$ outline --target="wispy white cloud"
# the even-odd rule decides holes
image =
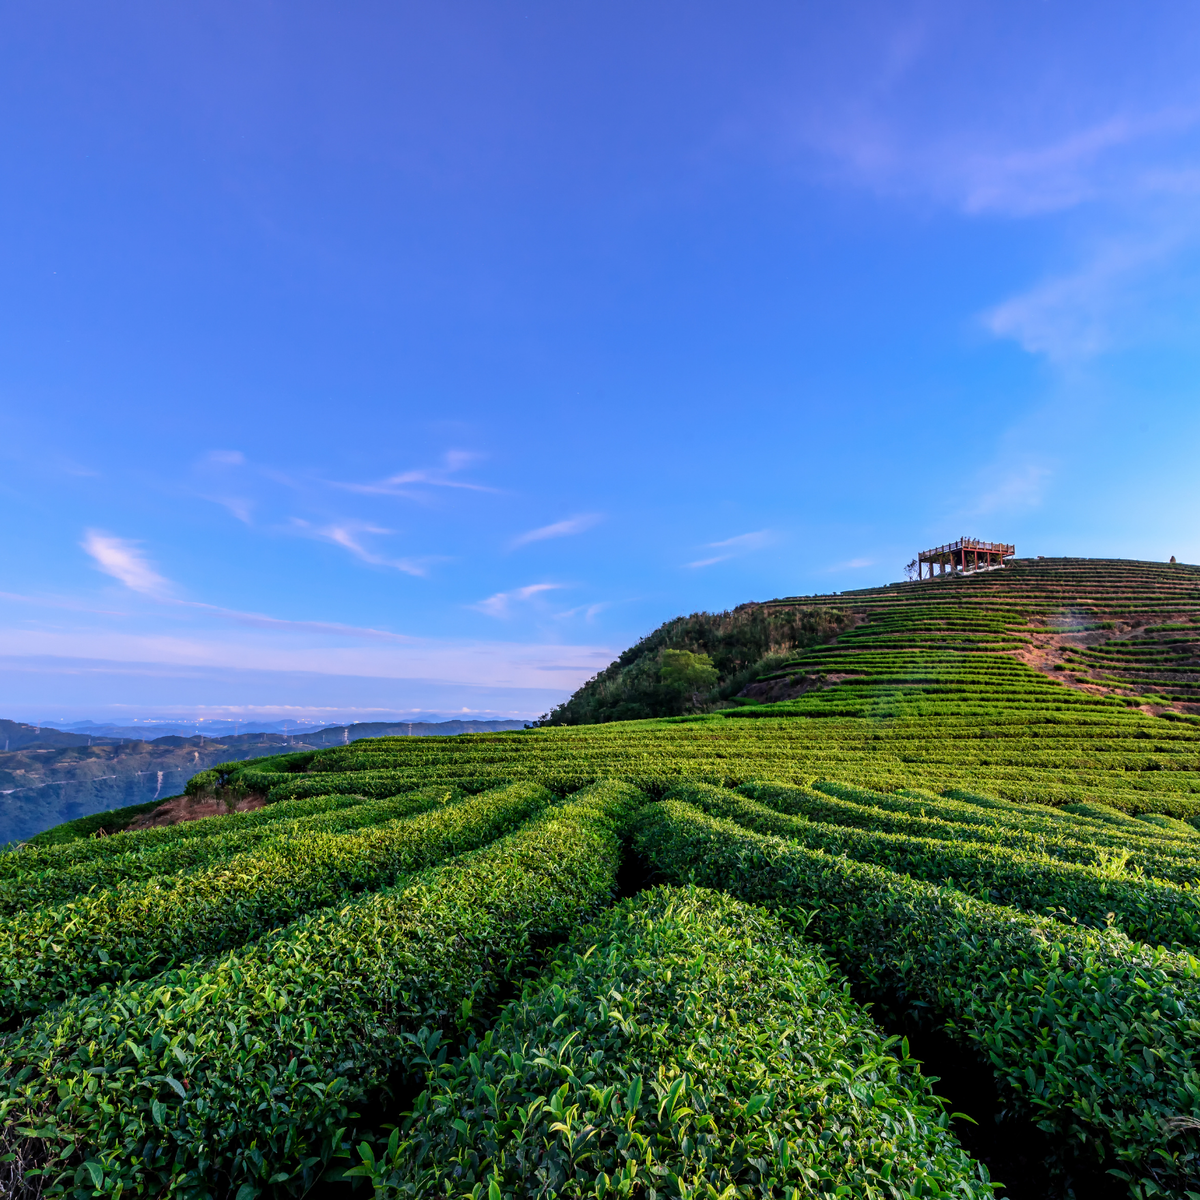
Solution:
[[[362,543],[364,535],[391,535],[393,530],[360,522],[348,521],[317,526],[299,518],[293,518],[292,523],[295,528],[316,539],[327,541],[340,546],[362,561],[374,565],[390,567],[414,576],[422,577],[428,574],[429,565],[440,560],[437,556],[396,559],[377,553]]]
[[[198,610],[240,625],[260,628],[335,635],[343,637],[414,644],[421,639],[374,628],[353,626],[335,622],[289,620],[259,613],[237,610],[177,596],[175,585],[155,571],[132,542],[89,530],[82,546],[96,561],[100,569],[118,579],[133,591],[171,608]],[[74,609],[99,615],[126,616],[131,614],[86,608],[74,602],[0,592],[1,599]]]
[[[69,475],[80,478],[101,478],[101,473],[95,469],[65,457],[59,457],[58,462],[59,469]]]
[[[535,542],[582,533],[594,527],[603,519],[602,514],[583,514],[531,530],[515,538],[509,545],[514,549]]]
[[[1114,240],[1096,250],[1089,260],[1076,269],[1046,279],[999,304],[983,315],[983,324],[994,336],[1013,340],[1029,353],[1041,355],[1058,364],[1079,362],[1108,351],[1129,336],[1132,328],[1146,326],[1140,310],[1150,303],[1144,294],[1155,270],[1170,263],[1189,241],[1200,239],[1200,226],[1192,230]]]
[[[937,73],[946,81],[955,73],[939,69],[937,45],[903,32],[894,44],[933,50],[933,54],[896,53],[882,43],[878,73],[814,105],[809,97],[788,111],[781,128],[784,143],[792,153],[815,150],[841,180],[887,194],[922,195],[965,212],[1022,218],[1070,209],[1099,200],[1121,199],[1172,185],[1162,166],[1193,158],[1184,142],[1200,128],[1200,111],[1190,79],[1157,90],[1157,97],[1110,99],[1111,93],[1101,82],[1076,79],[1076,103],[1057,106],[1032,100],[1037,89],[1060,96],[1065,83],[1056,57],[1055,79],[1028,80],[1031,112],[1005,104],[995,109],[987,102],[943,106],[935,118],[924,103],[912,109],[896,92],[927,96]]]
[[[245,497],[233,496],[215,496],[210,498],[228,511],[237,519],[247,525],[252,524],[253,508],[253,501]]]
[[[136,543],[94,530],[87,530],[81,547],[93,558],[99,570],[117,579],[131,590],[140,594],[156,597],[164,597],[170,592],[171,584],[153,568]]]
[[[499,592],[469,607],[490,616],[501,618],[511,615],[512,602],[528,600],[544,592],[562,589],[566,585],[551,583],[540,583],[527,586],[507,592]]]
[[[770,531],[764,530],[739,535],[720,541],[707,544],[712,548],[728,548],[735,551],[743,551],[761,548],[769,544],[773,536]]]
[[[584,620],[591,622],[598,614],[611,606],[611,602],[599,602],[588,605],[583,605],[561,612],[553,614],[555,620],[566,620],[582,614]]]
[[[1014,465],[993,466],[983,477],[983,490],[974,506],[973,515],[989,515],[995,513],[1012,513],[1036,508],[1042,503],[1053,472],[1047,464],[1039,462],[1027,462]]]
[[[247,465],[246,455],[241,450],[227,449],[214,449],[204,454],[195,465],[196,474],[200,482],[200,497],[225,508],[233,517],[248,526],[252,525],[255,501],[245,494],[252,486],[252,478],[249,472],[237,470]]]
[[[96,608],[72,598],[49,595],[32,595],[0,591],[0,601],[27,605],[42,609],[47,607],[104,616],[125,617],[134,615],[128,611]]]
[[[1079,210],[1062,228],[1090,231],[1091,248],[1082,250],[1074,266],[1052,271],[989,308],[981,317],[985,329],[1061,366],[1081,363],[1118,348],[1170,336],[1194,344],[1200,324],[1193,311],[1197,306],[1196,270],[1179,259],[1200,252],[1200,168],[1195,167],[1200,111],[1193,80],[1184,78],[1154,86],[1155,97],[1111,99],[1112,90],[1076,61],[1077,79],[1056,76],[1030,80],[1028,101],[992,109],[986,99],[931,119],[927,107],[909,109],[886,89],[860,89],[819,113],[806,109],[796,135],[799,145],[823,156],[838,180],[893,196],[918,197],[971,216],[1021,221]],[[1036,104],[1035,95],[1062,96],[1073,84],[1079,89],[1069,105]],[[913,95],[933,86],[930,59]],[[932,51],[945,54],[950,41]]]
[[[453,488],[492,493],[499,489],[455,477],[458,473],[483,456],[473,452],[452,450],[444,454],[442,464],[437,467],[413,469],[397,473],[377,482],[364,484],[358,483],[334,482],[333,486],[357,493],[371,495],[411,496],[414,488],[429,487]]]
[[[858,570],[876,565],[876,560],[864,557],[858,557],[831,565],[822,569],[822,573],[829,574],[849,570]]]
[[[469,686],[556,688],[567,694],[612,661],[613,652],[609,647],[499,641],[426,640],[410,645],[345,646],[297,643],[275,637],[196,634],[190,636],[91,629],[45,630],[0,626],[0,654],[11,661],[37,659],[73,660],[75,664],[128,663],[141,670],[161,667],[199,667],[235,671],[276,671],[371,678],[418,680]]]
[[[1127,164],[1111,161],[1113,154],[1164,134],[1184,132],[1200,123],[1200,109],[1170,108],[1141,114],[1114,114],[1037,145],[955,156],[963,206],[966,211],[1024,217],[1071,208],[1095,199],[1152,191],[1167,180],[1138,160]]]
[[[420,643],[421,639],[371,627],[362,627],[333,622],[294,620],[274,617],[264,614],[235,610],[198,601],[172,600],[167,602],[183,607],[201,610],[239,625],[284,631],[327,634],[354,639],[375,640],[412,645]]]
[[[701,568],[716,564],[769,545],[774,541],[774,535],[769,529],[744,534],[707,544],[706,548],[723,552],[684,564],[690,568]]]

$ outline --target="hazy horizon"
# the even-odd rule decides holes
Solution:
[[[43,711],[37,716],[0,714],[10,720],[29,725],[58,728],[68,732],[92,726],[97,728],[142,726],[149,730],[164,726],[240,726],[243,732],[258,732],[260,728],[279,729],[286,723],[297,729],[315,729],[342,725],[380,723],[386,724],[529,720],[528,716],[463,711],[454,713],[421,711],[411,712],[387,712],[371,714],[334,712],[323,716],[287,716],[277,710],[256,716],[227,716],[208,713],[191,717],[187,713],[139,715],[117,713],[106,719],[96,720],[94,716],[69,715],[49,718]]]

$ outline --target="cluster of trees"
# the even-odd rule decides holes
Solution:
[[[728,613],[697,613],[668,621],[628,650],[563,703],[541,718],[538,725],[579,725],[677,715],[711,709],[734,696],[757,677],[776,668],[794,651],[830,641],[854,622],[847,612],[814,607],[767,608],[749,603]]]

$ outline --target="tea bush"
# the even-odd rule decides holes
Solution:
[[[411,1116],[381,1155],[365,1146],[360,1166],[348,1174],[369,1177],[380,1200],[420,1195],[600,1197],[749,1195],[992,1197],[986,1171],[964,1153],[949,1131],[949,1118],[899,1040],[882,1036],[823,957],[763,911],[711,890],[662,888],[625,901],[573,940],[572,950],[543,982],[506,1010],[497,1025],[465,1056],[435,1069]]]

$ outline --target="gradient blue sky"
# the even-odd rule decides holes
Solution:
[[[764,598],[895,581],[916,549],[964,534],[1015,541],[1019,552],[1200,560],[1196,458],[1200,337],[1200,7],[1179,3],[403,3],[18,3],[5,6],[0,74],[0,716],[42,720],[208,714],[341,720],[425,712],[536,716],[664,618]]]

